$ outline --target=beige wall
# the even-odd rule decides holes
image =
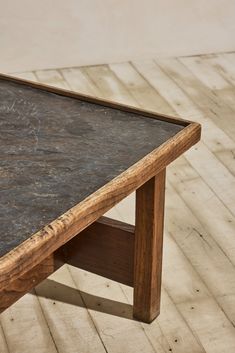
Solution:
[[[161,56],[187,55],[235,50],[235,0],[229,0],[124,0],[39,0],[0,0],[0,72],[13,72],[44,68],[62,67],[124,61],[134,58]]]

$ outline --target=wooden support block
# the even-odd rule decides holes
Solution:
[[[159,314],[160,310],[161,279],[162,267],[162,255],[163,235],[164,213],[165,185],[165,169],[152,179],[151,179],[136,191],[136,219],[135,242],[134,269],[134,303],[133,314],[135,318],[144,322],[149,323]]]
[[[81,268],[128,285],[133,286],[134,239],[134,227],[124,223],[103,217],[94,223],[56,251],[38,265],[30,269],[23,275],[12,282],[5,288],[0,291],[0,313],[2,312],[46,278],[50,275],[65,263]]]
[[[125,223],[114,220],[104,217],[103,217],[80,233],[79,236],[74,238],[63,246],[64,257],[64,261],[69,264],[80,268],[128,285],[133,286],[133,281],[134,245],[134,227]]]

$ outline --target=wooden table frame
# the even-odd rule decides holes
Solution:
[[[120,109],[149,117],[172,122],[185,127],[173,137],[157,148],[124,172],[32,236],[13,250],[0,258],[0,313],[59,268],[62,264],[67,263],[134,287],[134,296],[133,315],[136,319],[149,323],[159,314],[161,285],[163,228],[164,215],[165,177],[166,166],[199,140],[201,128],[199,124],[162,115],[110,102],[36,83],[3,75],[0,78],[10,80],[46,90],[61,95]],[[128,195],[136,189],[136,222],[135,227],[124,223],[108,219],[101,216]]]

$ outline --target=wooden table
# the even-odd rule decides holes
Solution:
[[[198,141],[200,137],[200,125],[195,123],[157,114],[63,90],[11,77],[0,75],[0,219],[0,313],[65,263],[93,272],[111,279],[134,287],[133,317],[146,322],[151,322],[159,313],[160,303],[165,184],[165,172],[167,165]],[[136,216],[135,227],[101,216],[120,201],[136,189]]]

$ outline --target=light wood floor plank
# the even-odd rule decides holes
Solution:
[[[228,169],[211,153],[207,146],[206,146],[201,142],[185,153],[185,155],[196,170],[220,198],[229,210],[235,214],[235,195],[229,191],[235,189],[235,179]],[[185,95],[173,81],[152,61],[146,61],[144,62],[135,62],[136,67],[144,76],[169,102],[171,101],[174,108],[181,105],[181,97],[185,100]],[[184,115],[179,114],[182,117],[189,117],[192,104],[188,99],[187,104],[189,108],[188,115],[186,109]]]
[[[206,145],[226,167],[228,169],[234,174],[235,166],[233,154],[231,153],[235,148],[235,142],[209,118],[207,106],[208,106],[208,98],[204,91],[205,86],[201,83],[195,77],[180,61],[175,58],[171,58],[167,59],[158,59],[157,62],[162,69],[180,88],[192,101],[194,105],[199,107],[200,111],[194,115],[194,120],[202,124],[203,129],[202,134],[202,140]],[[186,96],[185,100],[189,100]],[[182,107],[182,114],[184,112]]]
[[[165,66],[170,70],[168,76],[153,60],[139,61],[135,61],[134,65],[138,72],[140,72],[145,78],[165,99],[181,117],[187,117],[195,120],[203,125],[202,134],[202,138],[203,140],[205,135],[206,142],[214,152],[220,147],[220,143],[225,144],[229,143],[229,146],[234,147],[234,141],[227,137],[226,136],[205,113],[205,111],[201,111],[192,100],[188,96],[192,97],[192,92],[197,92],[197,86],[190,89],[192,79],[188,71],[178,64],[174,71],[174,75],[172,75],[172,64],[169,68],[169,62],[171,59],[167,59]],[[179,88],[179,81],[185,81],[187,95],[182,89],[182,84]],[[175,65],[176,59],[172,59]],[[164,63],[163,59],[158,62]],[[173,81],[177,79],[177,84]],[[212,132],[215,131],[215,134]]]
[[[1,321],[0,323],[0,343],[1,353],[9,353],[9,348],[8,350],[7,344],[3,330],[1,325]]]
[[[69,89],[69,87],[68,85],[59,71],[60,70],[39,70],[34,72],[37,80],[40,82],[51,85],[53,85],[53,86],[65,89]]]
[[[107,65],[102,65],[98,66],[93,66],[82,69],[87,74],[91,81],[94,85],[99,91],[100,97],[118,102],[135,106],[137,103],[133,96],[129,93],[127,89],[116,79],[114,75],[108,67]]]
[[[214,121],[216,125],[226,132],[234,140],[235,132],[235,124],[232,115],[233,111],[225,106],[226,108],[218,106],[218,100],[212,105],[212,101],[208,100],[208,109],[207,113],[208,117]],[[162,96],[163,94],[162,92],[165,88],[166,83],[166,79],[163,72],[160,68],[156,67],[156,63],[152,60],[147,60],[143,61],[134,61],[133,63],[135,67],[148,81],[152,86],[157,89]],[[177,112],[181,105],[181,99],[185,100],[185,96],[182,91],[177,90],[177,86],[175,84],[175,88],[168,91],[169,92],[165,91],[165,95],[169,95],[168,96],[167,100],[174,102],[174,107]],[[192,108],[194,113],[196,109],[188,99],[188,114]],[[195,118],[194,117],[193,112],[191,115],[191,119]],[[185,61],[181,60],[185,65]],[[222,115],[223,119],[220,119]],[[184,105],[186,104],[184,101]]]
[[[189,57],[180,58],[179,60],[185,63],[185,64],[200,81],[213,92],[214,91],[226,88],[228,87],[228,81],[222,77],[219,73],[214,70],[213,66],[208,63],[207,62],[203,55],[199,56]]]
[[[233,175],[234,177],[235,175],[235,150],[233,147],[232,149],[228,148],[223,150],[222,150],[215,153],[216,157],[226,166]]]
[[[34,73],[32,72],[25,72],[21,73],[15,73],[11,75],[14,76],[24,79],[34,81],[36,80],[36,77]]]
[[[235,137],[235,123],[233,117],[234,111],[235,113],[234,98],[235,96],[233,91],[229,89],[229,82],[225,79],[217,72],[213,68],[212,66],[203,61],[203,58],[197,57],[187,57],[178,59],[190,70],[214,95],[214,104],[208,101],[210,111],[212,112],[211,118],[214,119],[218,126],[219,126],[234,139]]]
[[[234,328],[232,324],[228,322],[223,312],[216,307],[215,302],[210,299],[203,299],[202,301],[187,303],[183,303],[177,306],[184,315],[185,319],[189,324],[202,343],[207,353],[225,353],[229,351],[235,351],[235,341]]]
[[[214,192],[207,185],[184,157],[179,158],[174,164],[168,168],[168,180],[171,182],[175,189],[193,213],[199,220],[208,233],[212,235],[215,240],[229,259],[235,266],[235,244],[234,240],[235,228],[235,218],[231,213],[221,202]]]
[[[147,83],[145,79],[138,74],[138,73],[130,63],[123,63],[119,64],[109,64],[110,69],[114,72],[118,79],[126,86],[128,90],[137,101],[139,106],[160,113],[167,114],[171,115],[175,113],[171,106],[165,101],[163,97]]]
[[[105,353],[105,349],[95,327],[94,323],[91,318],[88,311],[83,302],[80,292],[76,287],[68,270],[66,265],[51,276],[48,280],[42,282],[40,285],[36,287],[36,294],[37,294],[46,320],[50,329],[54,341],[57,347],[58,353],[70,353],[77,352],[79,346],[79,353],[86,353],[94,350],[96,353]]]
[[[158,353],[160,348],[167,352],[172,351],[177,353],[187,353],[190,346],[190,352],[194,352],[197,353],[205,351],[200,342],[195,336],[187,323],[181,315],[175,304],[167,293],[163,287],[162,291],[161,314],[156,320],[149,325],[142,325],[147,335]],[[131,302],[132,298],[132,289],[126,286],[122,286],[123,290],[129,301]]]
[[[196,75],[197,71],[196,73],[193,69],[191,72],[191,66],[187,65],[188,60],[187,62],[186,58],[175,59],[175,61],[182,65],[185,69],[185,73],[184,80],[185,91],[190,91],[191,95],[195,96],[195,101],[197,105],[203,109],[207,114],[210,114],[210,108],[215,109],[218,113],[222,110],[224,112],[233,112],[233,106],[226,104],[229,102],[222,100],[218,100],[217,94],[221,89],[216,89],[213,81],[210,86],[206,80],[201,81],[201,75]],[[174,59],[168,58],[170,59],[155,59],[155,61],[170,77],[174,79],[174,76],[182,75],[183,70],[180,66],[175,64],[175,69],[171,70],[172,66],[171,63]],[[218,73],[210,66],[210,71],[212,71],[212,79],[214,78],[214,81],[218,82],[218,86],[223,83],[223,89],[229,89],[229,82],[227,81]],[[233,94],[232,91],[228,90],[228,98],[231,98]],[[184,61],[186,61],[186,65],[185,66]],[[199,58],[202,59],[203,55]],[[199,71],[201,68],[200,64]]]
[[[175,240],[176,238],[170,234],[171,228],[168,226],[165,232],[164,247],[164,253],[165,261],[163,271],[163,281],[164,287],[171,298],[173,298],[175,304],[176,304],[193,300],[198,300],[202,298],[209,297],[211,296],[206,283],[202,281],[200,277],[188,259],[184,254],[180,248],[180,247]],[[167,221],[170,217],[172,222],[176,221],[172,217],[170,211],[166,210],[167,216]]]
[[[158,342],[164,342],[163,340],[165,337],[165,343],[164,347],[167,352],[184,353],[188,353],[190,348],[190,353],[194,353],[205,352],[205,351],[200,342],[189,328],[188,324],[184,320],[180,314],[177,308],[171,299],[163,288],[161,309],[164,315],[160,315],[158,319],[150,326],[145,326],[146,332],[154,344],[158,339]],[[160,331],[160,337],[155,333]],[[159,330],[156,329],[159,328]]]
[[[70,271],[77,286],[81,291],[83,300],[86,304],[94,321],[108,352],[117,353],[127,352],[129,353],[136,352],[136,350],[150,352],[156,352],[145,333],[141,328],[141,323],[131,320],[132,316],[132,308],[129,304],[119,284],[108,280],[96,275],[70,267]]]
[[[69,69],[64,69],[60,70],[61,73],[64,78],[64,79],[68,84],[71,90],[85,94],[94,96],[98,96],[99,95],[98,91],[94,85],[90,81],[87,77],[87,75],[79,68],[67,68]]]
[[[227,53],[225,54],[218,54],[204,55],[203,57],[220,75],[234,86],[235,86],[235,61],[232,53]]]
[[[228,209],[235,215],[235,193],[231,192],[235,189],[235,181],[234,177],[230,171],[221,163],[219,161],[202,143],[199,143],[190,150],[185,153],[185,156],[193,167],[208,185],[216,194]]]
[[[228,111],[234,112],[235,104],[234,105],[235,92],[231,89],[229,81],[224,78],[220,73],[216,71],[212,65],[207,61],[207,57],[201,56],[197,57],[193,57],[181,58],[180,61],[184,62],[187,66],[192,72],[203,84],[208,90],[208,95],[211,95],[212,92],[214,96],[214,101],[219,113],[221,108],[221,114],[224,111]]]
[[[37,297],[33,294],[27,294],[7,310],[1,314],[1,323],[10,353],[29,353],[33,352],[38,353],[57,353],[58,351],[54,343],[39,303]]]
[[[227,257],[211,236],[203,227],[179,196],[169,184],[166,205],[167,205],[166,218],[167,229],[175,240],[194,268],[215,298],[218,296],[224,296],[224,302],[226,302],[226,294],[233,295],[235,301],[235,270],[234,266]],[[231,317],[231,312],[225,312],[232,322],[234,322],[235,317]],[[188,219],[184,226],[184,222],[182,221]]]

